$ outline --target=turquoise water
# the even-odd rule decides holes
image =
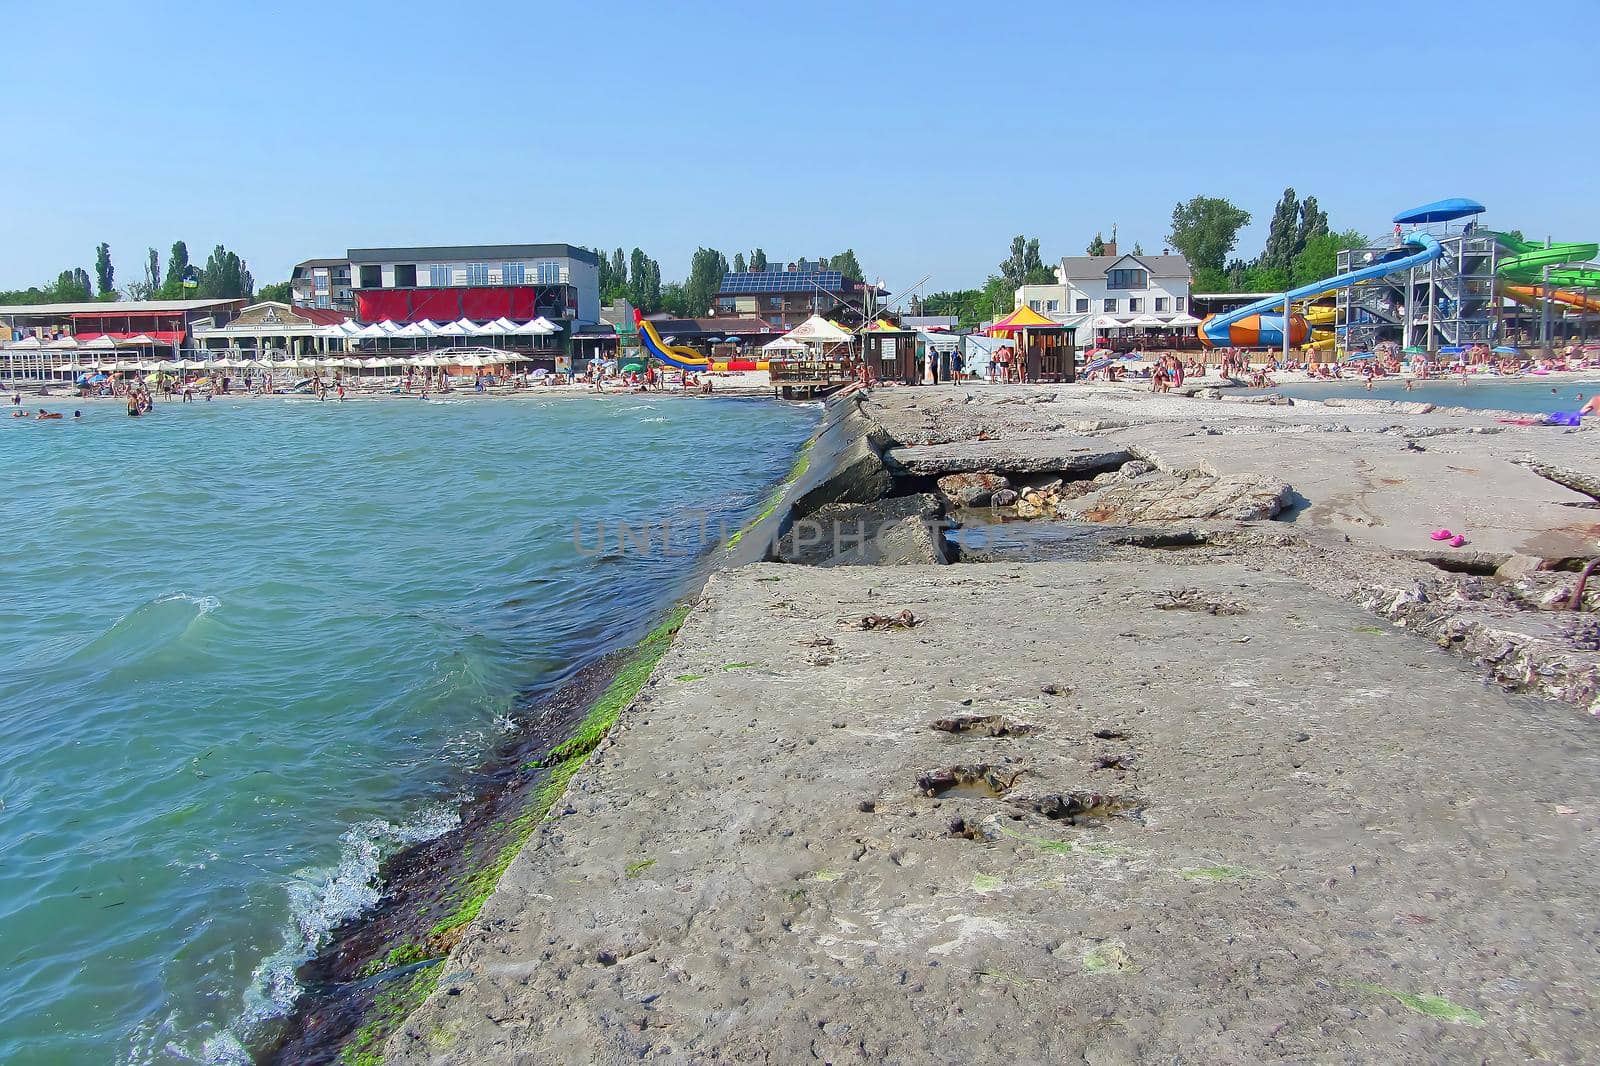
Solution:
[[[1579,396],[1588,397],[1600,391],[1600,381],[1583,382],[1518,379],[1509,381],[1469,379],[1465,382],[1450,380],[1416,381],[1411,391],[1406,391],[1402,381],[1378,380],[1370,393],[1359,379],[1353,382],[1289,384],[1273,390],[1288,396],[1315,400],[1331,397],[1359,397],[1429,403],[1478,409],[1504,410],[1536,414],[1577,410],[1583,403]]]
[[[594,520],[672,518],[699,538],[694,506],[734,521],[767,495],[815,424],[816,410],[732,399],[547,399],[343,404],[285,400],[159,406],[153,418],[129,419],[117,406],[90,406],[84,424],[0,421],[0,929],[0,1061],[11,1063],[239,1061],[253,1026],[288,1006],[294,967],[329,927],[375,900],[371,877],[384,852],[449,828],[452,802],[523,693],[559,678],[583,657],[640,635],[696,563],[658,550],[594,553]]]

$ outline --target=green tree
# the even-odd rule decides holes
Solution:
[[[983,290],[973,289],[931,293],[919,302],[919,313],[932,316],[956,316],[959,328],[974,328],[985,318],[985,299]]]
[[[736,252],[732,266],[733,271],[737,273],[745,273],[747,268],[744,252]]]
[[[1281,268],[1258,265],[1246,266],[1239,282],[1237,291],[1260,293],[1268,293],[1286,291],[1290,286],[1289,272]]]
[[[1315,197],[1306,197],[1301,203],[1295,245],[1296,257],[1303,251],[1311,239],[1328,234],[1330,230],[1327,213],[1321,210]]]
[[[1009,313],[1015,308],[1015,291],[1017,286],[1004,276],[992,274],[987,280],[980,297],[978,312],[982,319],[996,319]]]
[[[194,295],[201,298],[229,299],[238,298],[251,299],[254,294],[254,281],[244,261],[238,255],[219,244],[214,249],[204,266],[199,270]]]
[[[1291,283],[1296,286],[1303,285],[1333,276],[1337,271],[1337,260],[1339,251],[1364,247],[1369,243],[1366,236],[1353,229],[1337,233],[1323,233],[1310,237],[1302,250],[1295,258],[1290,273]]]
[[[50,298],[48,302],[86,302],[92,299],[91,282],[87,271],[80,268],[74,268],[61,272],[50,290]]]
[[[1198,293],[1221,293],[1230,291],[1232,287],[1227,273],[1219,269],[1208,267],[1199,267],[1192,270],[1192,291]]]
[[[1138,256],[1144,255],[1141,243],[1136,240],[1131,254]]]
[[[1295,242],[1299,226],[1300,206],[1295,189],[1291,187],[1285,189],[1273,212],[1264,248],[1254,265],[1259,268],[1280,271],[1287,275],[1296,252]],[[1247,291],[1262,291],[1251,289]]]
[[[857,280],[864,280],[864,273],[858,262],[853,249],[849,249],[837,254],[824,260],[824,264],[830,269],[841,272],[845,277]]]
[[[653,312],[661,309],[662,289],[659,264],[637,247],[631,253],[628,286],[628,298],[635,308],[647,312]]]
[[[178,299],[183,297],[184,292],[182,282],[191,275],[191,266],[185,241],[178,240],[174,243],[169,254],[165,279],[161,288],[161,296],[168,299]]]
[[[256,298],[258,302],[274,302],[286,304],[291,304],[293,295],[291,282],[284,281],[262,285],[257,291]]]
[[[677,318],[690,318],[697,317],[704,312],[696,311],[691,302],[691,298],[684,283],[668,282],[661,286],[658,305],[654,310],[663,311]]]
[[[729,270],[727,259],[719,250],[698,247],[693,256],[688,277],[681,287],[685,304],[691,317],[709,313],[724,276]]]
[[[95,271],[98,294],[101,299],[113,299],[116,295],[114,283],[114,269],[111,258],[108,244],[103,242],[97,246],[96,252]]]
[[[1224,198],[1197,196],[1186,202],[1175,205],[1171,220],[1171,230],[1167,238],[1168,243],[1186,257],[1192,270],[1206,268],[1222,271],[1227,256],[1237,244],[1239,230],[1250,221],[1251,215]]]
[[[1107,249],[1102,232],[1097,231],[1094,237],[1086,248],[1086,255],[1093,256],[1102,256],[1107,254]]]
[[[1012,289],[1029,282],[1029,277],[1038,277],[1044,269],[1039,249],[1040,241],[1036,238],[1030,240],[1018,234],[1011,243],[1010,254],[1000,264],[1000,276],[1011,285]]]
[[[753,251],[749,261],[749,269],[753,272],[765,272],[768,268],[768,260],[765,251],[758,247]]]
[[[129,298],[135,300],[146,300],[155,298],[159,293],[162,280],[159,253],[150,247],[145,265],[145,278],[127,283],[126,290]]]

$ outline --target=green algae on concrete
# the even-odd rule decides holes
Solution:
[[[365,1023],[341,1049],[335,1061],[341,1066],[382,1066],[384,1041],[399,1028],[409,1014],[431,994],[437,985],[444,960],[440,959],[419,967],[413,974],[396,979],[378,995],[365,1015]]]
[[[636,646],[572,735],[531,766],[549,770],[546,778],[523,813],[511,823],[512,837],[489,864],[463,879],[456,909],[429,929],[430,939],[448,936],[475,919],[485,901],[538,826],[565,791],[569,782],[595,749],[621,713],[637,696],[691,609],[687,604],[674,609],[663,623],[649,633]]]
[[[1222,864],[1202,867],[1185,867],[1179,873],[1183,879],[1192,881],[1227,882],[1255,879],[1261,876],[1258,872],[1243,868]]]
[[[725,550],[731,551],[737,547],[744,535],[774,514],[790,488],[810,469],[810,451],[815,442],[815,437],[802,445],[798,459],[789,473],[764,503],[762,510],[743,526],[729,537]]]
[[[1356,981],[1347,983],[1351,987],[1370,993],[1387,996],[1396,1000],[1408,1009],[1420,1014],[1450,1023],[1461,1023],[1477,1026],[1485,1025],[1486,1021],[1476,1010],[1459,1005],[1439,995],[1413,993],[1372,983]]]

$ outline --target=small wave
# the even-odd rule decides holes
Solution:
[[[383,859],[401,848],[436,838],[460,824],[455,811],[439,806],[425,810],[412,820],[399,826],[381,819],[354,824],[341,838],[341,857],[334,867],[309,870],[288,885],[292,928],[286,931],[284,947],[262,961],[253,973],[240,1025],[247,1034],[266,1020],[286,1014],[302,991],[295,980],[295,971],[323,945],[334,928],[374,906],[382,896],[377,875]]]
[[[37,665],[40,670],[98,671],[102,673],[130,665],[178,645],[197,622],[221,607],[221,601],[215,596],[197,595],[181,591],[165,593],[143,603],[121,615],[104,630],[83,644],[59,656],[53,654]],[[28,674],[31,667],[23,666],[21,673]]]
[[[207,595],[203,596],[197,596],[182,592],[175,592],[156,597],[151,603],[156,604],[175,602],[185,602],[195,605],[198,609],[197,617],[201,617],[212,612],[221,606],[221,601],[216,597]]]
[[[645,410],[653,410],[655,405],[647,404],[640,404],[636,405],[630,405],[619,410],[625,412]]]
[[[656,417],[639,419],[642,424],[661,423],[669,422],[669,418],[665,416],[658,416]]]

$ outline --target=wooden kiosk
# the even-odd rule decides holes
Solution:
[[[1049,319],[1024,305],[991,325],[987,331],[988,335],[1011,338],[1018,357],[1025,382],[1070,382],[1076,380],[1074,328]]]

